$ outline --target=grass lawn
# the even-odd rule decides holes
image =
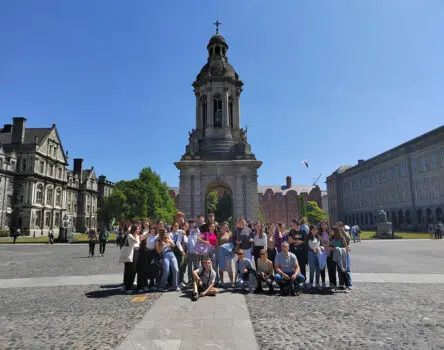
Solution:
[[[414,232],[396,232],[396,230],[394,235],[399,236],[403,239],[428,239],[430,234],[426,233]],[[366,240],[373,239],[372,237],[377,233],[374,231],[362,231],[361,234],[361,238],[362,240]]]
[[[16,243],[47,243],[49,238],[45,236],[33,238],[34,237],[27,237],[21,236],[17,238]],[[73,241],[87,242],[88,241],[87,234],[74,234],[73,237]],[[0,237],[0,244],[10,244],[13,242],[13,238],[9,237]],[[112,232],[109,236],[109,240],[116,240],[116,234]]]
[[[86,234],[82,234],[78,233],[80,234],[74,234],[73,236],[73,240],[76,241],[88,241],[88,235]],[[108,238],[109,241],[114,240],[115,242],[116,238],[116,234],[114,233],[110,233],[108,237]]]
[[[36,237],[38,238],[26,237],[21,236],[17,238],[16,243],[46,243],[48,242],[48,238],[46,237]],[[11,237],[0,237],[0,244],[10,244],[13,242],[13,238]]]

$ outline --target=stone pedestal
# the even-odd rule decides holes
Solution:
[[[61,227],[59,230],[59,236],[53,241],[60,243],[71,243],[73,239],[72,230],[72,228],[71,227],[65,228]]]
[[[392,239],[392,223],[388,221],[381,223],[377,223],[377,229],[375,238],[380,239]]]

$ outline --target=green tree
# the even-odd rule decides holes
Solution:
[[[328,221],[328,217],[325,211],[319,207],[317,203],[313,201],[309,201],[306,205],[306,214],[308,222],[312,224],[317,224],[322,221]]]
[[[218,195],[216,191],[209,191],[207,194],[207,213],[212,213],[216,214],[217,207],[219,200]]]
[[[306,207],[305,198],[305,194],[301,193],[299,196],[299,210],[300,218],[303,218],[301,217],[306,216]]]
[[[217,203],[215,212],[216,220],[220,222],[221,223],[228,220],[232,215],[232,198],[229,194],[228,192],[224,192],[223,196],[219,198]]]
[[[124,219],[133,219],[138,220],[147,217],[153,220],[161,219],[167,222],[172,222],[175,215],[176,209],[173,199],[169,196],[167,184],[161,181],[161,177],[150,168],[143,168],[139,175],[139,178],[127,181],[121,181],[117,182],[111,195],[104,200],[100,213],[101,218],[108,223],[114,216],[117,220]]]
[[[262,205],[259,205],[258,218],[258,222],[264,223],[263,213],[262,210],[263,210]]]

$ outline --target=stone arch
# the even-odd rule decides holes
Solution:
[[[408,225],[412,224],[412,220],[411,215],[409,210],[406,210],[405,213],[406,222]]]
[[[432,208],[427,208],[426,213],[426,220],[427,224],[432,223],[433,223],[433,213],[431,209]]]
[[[220,208],[220,211],[216,210],[216,220],[220,222],[227,221],[231,217],[234,223],[234,204],[233,191],[231,187],[226,183],[222,181],[214,181],[206,186],[205,195],[205,217],[209,216],[208,215],[208,194],[212,191],[216,191],[219,197],[219,204],[221,201],[225,201],[224,208]],[[225,209],[225,205],[229,206],[229,210]]]
[[[423,211],[422,209],[418,209],[417,212],[417,219],[418,225],[420,225],[424,223],[424,216]]]
[[[437,207],[439,208],[436,208],[435,212],[435,216],[437,221],[442,221],[444,220],[443,209],[441,207]]]

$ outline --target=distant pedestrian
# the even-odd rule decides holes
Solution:
[[[431,239],[436,238],[437,238],[435,232],[435,225],[433,223],[429,223],[428,225],[428,229],[429,235]]]
[[[50,229],[48,235],[48,243],[53,244],[54,242],[54,234],[52,229]]]
[[[105,249],[107,241],[108,241],[109,233],[106,228],[107,227],[103,226],[100,231],[99,236],[99,252],[102,257],[104,256]]]
[[[94,257],[95,246],[97,238],[97,235],[95,230],[93,229],[91,229],[88,234],[89,246],[89,257],[92,258]]]
[[[435,234],[438,240],[443,238],[444,230],[444,225],[440,220],[435,226]]]
[[[16,230],[13,235],[13,244],[15,244],[18,237],[19,237],[20,233],[20,229],[19,228],[17,229]]]

